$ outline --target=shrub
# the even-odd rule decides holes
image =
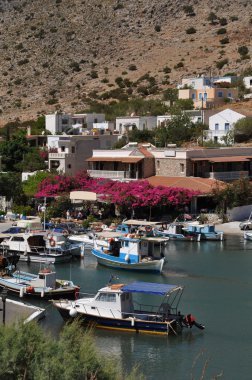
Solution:
[[[230,19],[232,22],[237,21],[238,21],[238,17],[236,16],[231,16]]]
[[[130,64],[128,67],[129,70],[132,71],[136,71],[137,69],[136,65],[134,64]]]
[[[241,46],[238,48],[238,52],[242,58],[242,56],[246,56],[247,55],[249,51],[247,46]]]
[[[193,27],[191,27],[187,29],[186,32],[188,34],[192,34],[196,33],[196,29]]]
[[[223,26],[227,25],[227,19],[225,18],[220,18],[219,21],[220,25]]]
[[[208,16],[207,20],[210,21],[211,24],[213,25],[219,22],[217,20],[217,16],[214,12],[210,12],[210,14]]]
[[[226,37],[225,38],[220,40],[220,43],[223,44],[228,44],[229,43],[229,39],[230,38]]]
[[[224,59],[216,63],[216,67],[219,69],[222,69],[227,63],[228,65],[228,59],[226,59],[228,58]]]
[[[74,61],[70,63],[69,66],[72,70],[73,72],[77,72],[81,71],[81,69],[78,62]]]
[[[227,32],[226,28],[221,28],[217,31],[217,35],[225,34]]]
[[[27,64],[29,61],[26,57],[25,59],[18,61],[18,64],[19,66]]]
[[[189,5],[185,5],[184,7],[183,5],[183,9],[186,15],[191,16],[195,16],[195,14],[193,6]]]
[[[170,68],[167,66],[166,65],[163,69],[163,72],[167,74],[171,73],[171,68]]]
[[[156,32],[160,32],[161,30],[161,26],[159,25],[155,25],[155,28],[154,28]]]
[[[90,76],[93,80],[94,79],[98,78],[98,74],[97,71],[93,70],[90,72]]]
[[[184,63],[181,61],[175,65],[174,68],[175,69],[181,68],[184,67]]]

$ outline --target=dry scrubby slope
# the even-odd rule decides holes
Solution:
[[[69,111],[83,109],[91,92],[95,90],[101,93],[118,87],[114,80],[119,76],[134,81],[148,72],[156,79],[159,92],[167,86],[168,80],[172,85],[183,76],[201,73],[214,74],[231,71],[239,72],[250,65],[250,59],[237,62],[239,55],[237,51],[238,46],[247,45],[252,56],[251,36],[252,2],[241,0],[232,1],[226,0],[198,1],[190,2],[194,9],[195,16],[187,16],[183,8],[189,1],[175,0],[62,0],[0,0],[1,34],[1,52],[0,56],[1,66],[0,80],[1,110],[1,123],[17,117],[24,119],[36,117],[37,113],[49,112],[59,108]],[[227,17],[226,34],[221,35],[216,34],[221,25],[212,25],[206,20],[211,11],[221,18]],[[220,72],[216,67],[216,62],[228,57],[229,62]],[[222,46],[220,40],[228,35],[229,43]],[[193,26],[197,33],[187,34],[185,30]],[[168,77],[162,69],[166,66],[172,69]],[[173,69],[181,61],[185,67]],[[135,65],[137,70],[129,70],[129,65]]]

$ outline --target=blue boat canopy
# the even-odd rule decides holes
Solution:
[[[165,295],[175,290],[181,290],[184,288],[183,287],[175,285],[164,284],[160,283],[140,282],[137,281],[130,284],[126,285],[124,285],[121,289],[121,291],[125,292],[134,293],[142,293],[160,295]]]

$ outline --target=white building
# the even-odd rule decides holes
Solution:
[[[250,89],[251,91],[252,87],[252,76],[246,76],[248,77],[244,77],[243,80],[244,84],[246,88],[246,89]]]
[[[120,134],[124,134],[131,130],[135,129],[135,128],[142,131],[145,130],[151,130],[155,128],[157,124],[157,117],[155,116],[125,116],[123,117],[117,117],[116,120],[116,129],[119,133]]]
[[[73,175],[83,170],[87,169],[88,165],[86,159],[92,155],[93,149],[111,149],[121,136],[117,135],[113,135],[110,133],[105,133],[99,135],[95,134],[83,136],[74,136],[66,135],[62,136],[48,135],[48,148],[49,152],[48,163],[49,170],[54,170],[68,175],[72,174]],[[53,153],[49,151],[53,149]]]
[[[232,84],[236,84],[237,80],[237,76],[216,76],[212,77],[208,76],[199,76],[201,77],[197,77],[183,78],[181,84],[177,86],[178,88],[189,87],[195,89],[199,89],[212,87],[218,84],[219,83],[223,83],[223,82]]]
[[[207,131],[207,139],[209,140],[213,140],[214,142],[218,142],[223,143],[222,138],[222,137],[226,136],[228,132],[232,130],[235,123],[239,120],[246,117],[246,116],[230,109],[226,109],[224,110],[219,112],[209,117],[209,131]]]
[[[65,114],[57,112],[53,114],[45,115],[45,124],[46,130],[50,131],[53,135],[59,133],[71,131],[76,131],[76,134],[81,133],[83,129],[91,130],[93,127],[93,123],[100,123],[105,121],[105,114],[90,113],[82,114]]]

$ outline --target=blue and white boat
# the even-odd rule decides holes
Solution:
[[[107,249],[102,246],[100,246],[95,243],[95,247],[91,252],[96,257],[99,264],[118,269],[123,269],[143,271],[161,272],[165,261],[164,254],[164,248],[167,242],[168,238],[136,237],[138,236],[132,234],[114,239],[110,239],[108,248]]]
[[[195,318],[190,314],[184,315],[179,312],[178,307],[184,288],[183,286],[164,284],[160,283],[138,282],[134,282],[128,285],[120,284],[109,284],[105,287],[100,289],[96,295],[88,295],[75,301],[65,300],[53,301],[53,305],[57,308],[64,320],[72,320],[76,318],[85,324],[97,328],[138,333],[143,333],[167,335],[177,335],[185,328],[195,326],[203,330],[204,326],[196,322]],[[137,303],[134,299],[134,295],[137,295]],[[148,300],[148,305],[146,305],[146,295]]]
[[[201,237],[201,234],[193,234],[188,231],[185,230],[185,226],[183,223],[175,222],[170,224],[169,224],[166,229],[162,230],[158,229],[154,229],[154,233],[156,236],[160,236],[167,237],[171,240],[186,241],[191,241],[189,242],[196,241],[200,241]]]
[[[197,224],[188,224],[186,228],[185,226],[183,230],[190,234],[195,236],[199,236],[200,234],[200,240],[204,240],[211,241],[211,240],[216,241],[223,241],[224,237],[224,233],[221,231],[215,231],[215,227],[214,225],[210,225],[204,224],[203,225]]]
[[[0,279],[0,287],[7,289],[11,293],[20,297],[37,297],[55,299],[62,298],[66,298],[75,299],[80,290],[79,286],[74,285],[72,281],[65,280],[61,280],[56,278],[56,272],[51,270],[48,268],[41,269],[38,274],[34,274],[27,272],[17,270],[13,273],[7,266],[6,270],[1,272]]]

